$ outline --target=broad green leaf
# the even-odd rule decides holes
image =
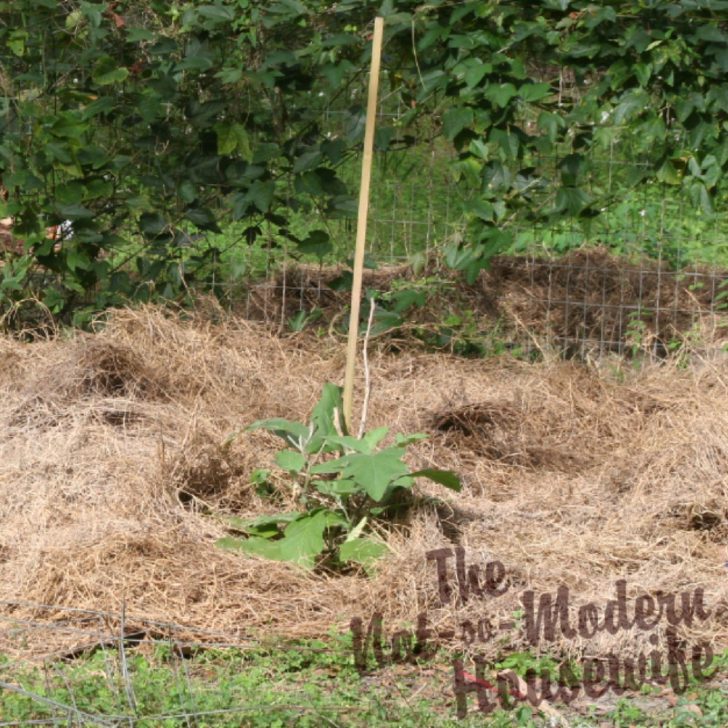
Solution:
[[[243,539],[235,537],[226,536],[217,540],[215,543],[216,546],[229,550],[244,550],[244,545],[248,539]]]
[[[281,536],[281,529],[276,524],[271,523],[259,526],[249,526],[243,531],[250,537],[258,537],[268,539],[268,540],[275,539]]]
[[[464,79],[468,87],[472,88],[478,85],[486,74],[490,73],[493,69],[492,64],[478,62],[471,65],[465,73],[464,75]]]
[[[273,181],[264,181],[256,179],[251,186],[246,195],[246,201],[253,203],[260,212],[266,212],[270,207],[274,197],[275,187]]]
[[[389,550],[383,542],[376,542],[368,538],[356,538],[342,544],[339,549],[339,557],[341,561],[352,561],[361,564],[366,568],[371,566]]]
[[[551,142],[556,140],[561,129],[565,128],[566,124],[563,118],[557,114],[544,111],[539,114],[537,122],[538,129],[546,135]]]
[[[320,164],[323,159],[323,152],[317,147],[306,152],[296,159],[293,168],[294,175],[316,168]]]
[[[538,101],[550,95],[551,91],[550,83],[528,83],[521,86],[518,90],[518,94],[525,102],[533,102]]]
[[[468,107],[454,107],[447,110],[443,116],[443,134],[448,140],[453,140],[457,134],[465,128],[472,125],[474,118],[473,109]]]
[[[370,337],[375,337],[380,336],[400,327],[404,323],[404,319],[402,315],[396,312],[387,310],[379,306],[375,311],[373,324],[370,331]],[[364,335],[363,330],[360,335]]]
[[[235,516],[225,516],[223,519],[229,528],[246,533],[251,526],[251,522],[249,519],[245,519]],[[277,527],[274,522],[271,527]]]
[[[489,84],[484,93],[484,97],[490,101],[496,106],[502,108],[506,107],[512,98],[518,95],[518,92],[513,84],[509,83],[501,83],[499,84]]]
[[[561,213],[565,212],[571,215],[576,215],[588,205],[590,201],[588,194],[582,189],[574,187],[563,187],[558,190],[556,198],[554,212]]]
[[[323,534],[326,529],[335,525],[345,525],[345,520],[337,514],[326,510],[321,510],[309,515],[303,516],[287,526],[284,532],[284,537],[279,541],[281,558],[296,563],[311,569],[315,563],[315,558],[323,549],[325,544]]]
[[[614,112],[614,120],[615,124],[619,125],[651,108],[649,96],[643,89],[638,89],[633,91],[625,93]]]
[[[235,539],[231,537],[226,537],[217,541],[216,544],[223,548],[241,550],[251,555],[254,555],[273,560],[287,560],[283,554],[281,548],[282,540],[271,540],[261,537],[251,536],[250,538],[244,539]]]
[[[71,271],[82,270],[90,270],[92,262],[88,255],[82,251],[74,247],[68,250],[66,256],[66,261],[68,266]]]
[[[404,488],[409,489],[413,487],[415,483],[415,479],[408,474],[397,479],[390,484],[389,493],[392,489],[399,488]]]
[[[380,501],[390,483],[400,477],[407,474],[408,469],[401,459],[404,453],[404,449],[397,447],[392,447],[373,454],[355,454],[347,456],[347,463],[343,472],[344,477],[352,479],[364,488],[368,495],[375,501]]]
[[[325,230],[313,230],[308,234],[306,238],[297,244],[298,251],[303,254],[313,255],[322,258],[333,250],[329,235]]]
[[[461,491],[462,485],[460,480],[457,475],[450,471],[438,469],[429,468],[413,472],[409,474],[412,478],[421,477],[425,477],[454,491]]]
[[[25,53],[26,45],[29,35],[27,31],[23,30],[13,30],[9,35],[6,43],[11,52],[18,57],[22,57]]]
[[[300,452],[292,450],[285,450],[277,453],[275,459],[278,466],[287,471],[296,474],[302,471],[306,465],[306,459]]]

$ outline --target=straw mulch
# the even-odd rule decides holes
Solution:
[[[332,627],[345,631],[351,618],[383,610],[388,628],[414,622],[417,614],[427,609],[431,625],[456,627],[463,618],[510,618],[524,589],[553,593],[561,583],[571,588],[573,606],[614,598],[614,581],[627,578],[629,597],[704,587],[709,619],[679,628],[687,642],[710,641],[717,650],[728,645],[728,366],[716,360],[681,369],[667,363],[638,370],[614,360],[599,368],[560,362],[528,364],[508,359],[461,360],[442,354],[371,352],[372,391],[368,427],[388,425],[392,432],[427,432],[431,437],[411,451],[411,466],[451,468],[460,474],[465,487],[460,495],[423,481],[419,491],[436,498],[422,499],[403,528],[389,535],[391,550],[374,577],[317,575],[292,566],[219,550],[213,542],[226,532],[214,513],[253,515],[271,511],[248,480],[254,468],[270,466],[279,443],[267,432],[242,433],[228,449],[222,445],[230,433],[261,417],[306,418],[325,380],[341,381],[344,361],[340,344],[301,335],[277,339],[264,328],[209,307],[184,317],[156,308],[115,311],[103,331],[31,343],[0,337],[0,615],[7,619],[83,625],[88,617],[64,608],[124,612],[130,630],[144,619],[187,624],[190,637],[214,630],[240,640],[263,636],[323,635]],[[463,545],[472,564],[499,559],[508,572],[509,592],[455,607],[439,605],[434,566],[424,558],[429,549]],[[648,634],[630,631],[540,644],[543,652],[579,655],[645,649]],[[72,648],[80,639],[71,632],[1,631],[0,652],[46,654]],[[522,634],[515,631],[502,642],[492,640],[483,652],[524,648]]]

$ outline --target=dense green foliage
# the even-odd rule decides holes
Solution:
[[[212,0],[208,2],[6,0],[0,3],[0,176],[10,195],[0,214],[13,216],[27,252],[3,266],[0,292],[6,301],[24,296],[34,284],[52,313],[67,316],[83,304],[95,309],[123,300],[175,295],[193,285],[212,286],[222,250],[213,245],[196,252],[187,246],[194,231],[215,231],[231,221],[241,221],[239,246],[265,235],[302,253],[320,255],[329,251],[329,235],[319,224],[293,233],[292,217],[348,216],[355,208],[353,195],[338,172],[358,152],[361,141],[371,19],[379,12],[386,20],[383,92],[410,110],[405,126],[427,118],[426,133],[444,136],[458,149],[457,174],[478,193],[469,205],[470,225],[466,243],[450,247],[447,262],[473,276],[493,255],[513,243],[515,223],[539,224],[571,217],[587,223],[631,187],[651,179],[682,188],[708,213],[712,210],[728,160],[728,1],[625,0],[598,4],[577,0],[543,0],[525,5],[496,2],[324,0]],[[608,180],[594,159],[615,146],[639,162]],[[58,248],[44,237],[44,227],[66,219],[73,221],[75,236]],[[378,149],[416,142],[416,134],[400,136],[384,124],[377,134]],[[335,127],[323,123],[323,109],[340,110]]]

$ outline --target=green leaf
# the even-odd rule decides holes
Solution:
[[[310,434],[309,428],[300,423],[291,421],[281,418],[273,418],[265,420],[259,420],[254,422],[245,429],[251,431],[258,429],[264,429],[272,432],[286,441],[295,443],[299,439],[307,441]]]
[[[249,137],[247,130],[241,123],[231,123],[220,122],[214,126],[217,137],[217,153],[222,156],[228,156],[238,151],[244,159],[250,159],[252,155]]]
[[[279,541],[281,558],[312,569],[315,563],[315,557],[322,552],[325,544],[323,534],[327,528],[337,525],[343,525],[347,522],[339,515],[331,511],[323,509],[309,515],[303,516],[289,524],[284,532],[284,537]]]
[[[429,468],[413,472],[409,474],[412,478],[421,477],[425,477],[452,490],[459,492],[462,488],[461,482],[457,475],[451,471]]]
[[[348,463],[349,454],[335,459],[322,462],[315,465],[310,468],[310,474],[330,474],[342,472]]]
[[[253,203],[260,212],[266,212],[270,207],[273,200],[275,189],[274,183],[270,181],[255,180],[246,194],[246,200]]]
[[[702,25],[697,30],[695,34],[698,39],[705,41],[722,44],[728,44],[728,34],[722,32],[718,25]]]
[[[468,107],[454,107],[447,110],[443,116],[443,134],[448,140],[453,140],[458,133],[463,129],[472,125],[474,118],[473,109]]]
[[[163,233],[167,228],[167,222],[163,216],[158,213],[147,213],[149,212],[141,214],[139,224],[141,231],[146,239],[152,239]]]
[[[120,67],[93,77],[93,79],[97,85],[102,86],[110,85],[123,82],[129,77],[129,70],[125,67]]]
[[[587,193],[583,189],[572,187],[563,187],[558,190],[555,202],[554,212],[559,213],[566,213],[572,215],[578,215],[591,201]]]
[[[518,94],[525,102],[537,102],[551,94],[551,90],[550,83],[528,83],[521,86],[518,90]]]
[[[27,31],[21,30],[15,30],[10,33],[7,41],[6,42],[8,47],[13,54],[21,58],[25,53],[26,45],[29,35]]]
[[[505,108],[511,99],[518,95],[518,92],[513,84],[509,83],[502,83],[498,84],[490,84],[486,89],[483,96],[496,106],[501,108]]]
[[[317,146],[316,148],[309,150],[296,159],[293,166],[293,172],[296,174],[316,168],[323,159],[323,153]]]
[[[294,521],[303,515],[301,512],[283,512],[276,514],[259,516],[253,519],[242,521],[247,527],[252,527],[257,528],[266,526],[272,524],[289,523]]]
[[[76,220],[88,220],[93,218],[97,215],[93,211],[81,204],[70,204],[68,205],[58,205],[58,211],[63,217],[73,221]]]
[[[275,459],[277,465],[288,472],[296,474],[301,472],[306,467],[306,459],[300,452],[292,450],[285,450],[277,453]]]
[[[552,142],[556,140],[561,129],[565,128],[566,123],[562,117],[554,113],[544,111],[540,113],[537,122],[538,129],[547,136],[548,139]]]
[[[368,538],[357,538],[344,542],[339,549],[339,557],[341,561],[352,561],[360,564],[366,567],[370,567],[389,550],[383,542],[376,542]]]
[[[360,537],[366,524],[368,520],[368,516],[364,516],[350,531],[346,537],[346,541],[352,541]]]
[[[364,488],[368,495],[377,502],[381,500],[389,484],[398,478],[408,473],[408,469],[401,459],[404,453],[404,449],[397,447],[391,447],[374,454],[355,454],[346,456],[346,465],[343,471],[344,477],[352,479]]]
[[[312,481],[317,490],[324,495],[337,497],[344,496],[349,496],[357,493],[361,491],[361,486],[357,485],[353,480],[345,479],[339,479],[326,481],[320,480],[316,480]]]
[[[74,272],[79,269],[84,270],[90,270],[92,262],[88,255],[85,254],[81,251],[75,248],[68,249],[66,256],[66,261],[70,270]]]
[[[186,209],[185,217],[193,223],[201,230],[206,230],[214,232],[221,232],[214,214],[209,208],[203,207],[194,207]]]
[[[626,93],[614,111],[614,123],[619,125],[639,114],[651,108],[650,100],[648,94],[642,89],[639,89]]]
[[[244,550],[246,544],[248,540],[230,536],[226,536],[217,540],[214,545],[227,550]]]
[[[370,337],[375,337],[380,336],[400,327],[404,323],[404,319],[402,315],[396,312],[387,310],[379,306],[375,311],[373,324],[370,331]]]
[[[320,258],[322,258],[333,250],[329,235],[325,230],[314,230],[310,232],[306,238],[297,244],[298,251],[303,254],[315,255]]]
[[[215,21],[219,21],[215,24],[228,23],[235,20],[235,14],[232,8],[222,5],[202,5],[197,8],[197,11],[201,17]]]
[[[330,436],[326,437],[326,443],[329,443],[342,446],[342,447],[362,453],[367,453],[371,452],[371,448],[367,444],[367,443],[353,436],[340,436]]]
[[[311,414],[311,422],[314,428],[314,435],[307,446],[307,452],[315,452],[323,446],[325,438],[339,434],[334,423],[337,417],[342,431],[344,430],[342,388],[327,381],[323,387],[321,396]],[[325,452],[330,452],[331,448],[325,448]]]
[[[281,549],[282,540],[270,540],[262,537],[252,536],[250,538],[242,539],[231,537],[224,537],[215,543],[222,548],[243,551],[248,554],[254,555],[273,560],[286,560]]]
[[[480,59],[471,59],[478,62],[476,62],[470,65],[464,76],[464,80],[468,87],[473,88],[481,82],[484,76],[493,70],[492,64],[483,63]]]
[[[383,426],[364,434],[362,440],[368,449],[367,452],[372,452],[379,443],[379,442],[385,438],[389,431],[389,427]]]

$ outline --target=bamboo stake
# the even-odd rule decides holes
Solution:
[[[362,283],[372,163],[373,157],[373,147],[383,32],[383,17],[375,17],[374,26],[365,133],[359,202],[351,300],[351,308],[348,335],[346,365],[343,398],[344,418],[345,426],[348,432],[352,422],[353,393]]]

